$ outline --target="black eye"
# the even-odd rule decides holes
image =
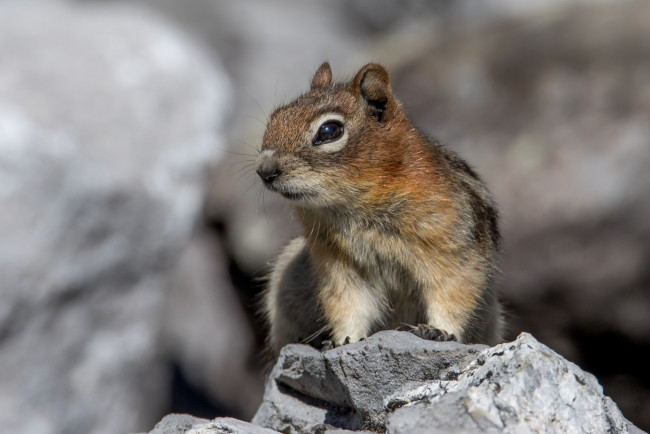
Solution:
[[[344,130],[343,125],[340,121],[336,120],[331,120],[323,123],[319,128],[317,133],[313,140],[313,145],[320,145],[332,142],[340,138],[343,134]]]

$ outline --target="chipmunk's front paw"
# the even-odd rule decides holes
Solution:
[[[321,352],[333,349],[341,345],[345,345],[350,343],[350,338],[348,335],[340,345],[336,344],[334,340],[326,340],[322,342],[321,347]]]
[[[331,340],[324,340],[321,345],[321,352],[323,352],[335,348],[335,345],[333,341]]]
[[[455,336],[444,331],[427,324],[420,324],[416,326],[408,325],[404,325],[400,326],[395,330],[402,331],[407,331],[423,339],[437,341],[441,342],[450,341],[457,341]]]

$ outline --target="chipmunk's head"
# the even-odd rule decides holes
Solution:
[[[355,200],[369,188],[369,181],[374,176],[381,176],[380,160],[390,160],[385,152],[390,152],[385,145],[396,133],[395,128],[403,117],[399,103],[393,98],[388,73],[380,64],[366,64],[349,83],[333,83],[329,63],[323,63],[313,78],[310,91],[288,104],[279,108],[271,115],[263,140],[261,152],[256,162],[256,171],[266,187],[293,201],[296,206],[315,208],[341,205]]]

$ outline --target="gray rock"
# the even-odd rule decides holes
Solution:
[[[169,414],[162,419],[148,434],[182,434],[190,430],[193,426],[207,423],[209,420],[185,414]]]
[[[150,434],[245,432],[324,433],[366,432],[413,433],[522,433],[545,432],[597,433],[643,433],[623,416],[613,401],[605,396],[595,377],[569,362],[524,332],[516,341],[491,347],[425,341],[405,332],[383,331],[363,341],[323,352],[304,345],[286,345],[269,375],[264,401],[251,423],[220,418],[208,423],[180,418],[163,420]]]
[[[413,387],[405,387],[386,399],[386,407],[396,409],[389,417],[388,433],[427,433],[434,427],[442,432],[515,432],[519,433],[536,432],[571,432],[580,433],[610,432],[623,433],[640,431],[625,419],[612,400],[603,395],[603,390],[594,376],[583,371],[534,339],[531,335],[523,333],[515,342],[496,346],[485,351],[467,366],[457,379],[446,381],[435,381]]]
[[[386,423],[386,410],[383,400],[409,382],[418,383],[436,379],[441,380],[455,376],[486,347],[481,345],[468,346],[452,342],[441,343],[422,340],[407,332],[385,331],[376,334],[364,341],[347,345],[323,352],[304,345],[289,345],[283,349],[268,379],[263,403],[253,419],[254,423],[281,431],[298,432],[311,432],[316,429],[330,427],[356,430],[362,428],[381,429]]]
[[[232,418],[217,418],[211,421],[184,414],[171,414],[164,417],[149,434],[218,434],[222,433],[237,434],[267,434],[278,433],[276,431],[236,419]]]
[[[207,423],[195,425],[191,429],[187,431],[187,434],[215,434],[219,433],[238,434],[268,434],[277,433],[277,431],[255,425],[251,423],[242,421],[232,418],[218,418]]]
[[[641,432],[624,418],[614,402],[605,396],[595,377],[569,362],[527,334],[523,334],[514,342],[492,347],[425,341],[405,332],[383,331],[363,341],[324,352],[302,345],[290,345],[284,348],[268,378],[264,401],[254,418],[253,423],[284,432],[306,433],[321,430],[353,430],[366,429],[399,433],[459,432]]]
[[[53,2],[1,2],[0,7],[0,153],[0,355],[0,432],[45,433],[112,433],[148,429],[166,405],[168,379],[157,346],[166,291],[167,267],[181,254],[200,211],[205,167],[216,153],[218,127],[228,101],[228,83],[216,65],[210,64],[190,40],[150,14],[126,7],[84,6]]]

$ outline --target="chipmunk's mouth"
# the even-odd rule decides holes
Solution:
[[[298,201],[312,199],[318,195],[313,191],[306,188],[297,188],[291,183],[281,179],[269,181],[264,182],[265,187],[269,190],[275,192],[292,201]]]
[[[292,200],[296,200],[300,199],[304,197],[304,193],[292,192],[280,192],[281,195],[286,198]]]
[[[277,182],[270,184],[266,184],[266,187],[270,190],[276,192],[280,194],[284,197],[290,200],[295,201],[303,200],[316,197],[316,195],[314,192],[307,189],[299,189],[285,183],[281,182]]]
[[[313,198],[316,194],[308,191],[297,191],[287,190],[285,191],[281,190],[277,190],[282,196],[290,200],[299,200]]]

